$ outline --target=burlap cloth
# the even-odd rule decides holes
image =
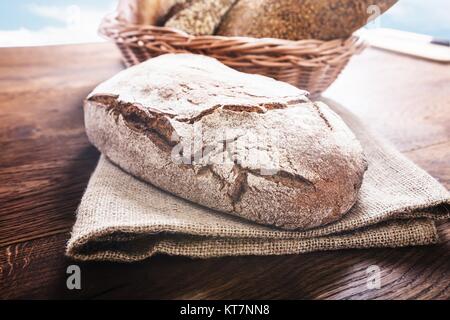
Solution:
[[[210,257],[244,255],[276,255],[349,248],[395,247],[432,244],[439,240],[433,220],[450,217],[450,193],[433,178],[402,155],[386,142],[375,136],[354,116],[342,107],[330,101],[325,101],[342,117],[361,142],[369,163],[356,205],[338,222],[321,227],[304,231],[291,232],[263,226],[199,206],[162,191],[127,174],[102,156],[90,180],[77,212],[77,217],[67,248],[67,255],[80,260],[99,260],[132,261],[144,259],[157,253],[205,258]]]

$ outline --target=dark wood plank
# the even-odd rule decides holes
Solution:
[[[450,189],[450,142],[446,142],[444,143],[436,144],[421,148],[408,151],[404,153],[408,158],[424,169],[441,183],[448,189]]]
[[[71,261],[64,256],[64,247],[74,220],[74,212],[98,157],[98,152],[89,145],[84,133],[81,101],[94,86],[122,68],[117,51],[111,44],[0,49],[0,211],[0,298],[210,298],[289,298],[336,299],[385,298],[450,299],[450,222],[440,222],[439,232],[443,242],[434,246],[391,249],[346,250],[274,257],[232,257],[202,260],[196,260],[179,257],[159,256],[135,264],[124,264],[100,262],[82,263]],[[390,140],[411,159],[427,170],[449,189],[450,185],[450,119],[448,94],[445,90],[450,82],[450,67],[369,49],[353,61],[326,95],[350,108],[381,134]],[[71,264],[79,264],[82,271],[82,291],[71,291],[66,288],[66,267]],[[375,263],[382,271],[382,289],[367,290],[366,268]]]
[[[450,272],[449,268],[450,254],[450,222],[440,224],[443,243],[433,246],[390,249],[344,250],[334,252],[319,252],[299,255],[285,256],[218,258],[201,260],[180,257],[158,256],[134,264],[101,262],[81,263],[69,260],[63,254],[68,233],[4,247],[0,259],[0,298],[64,298],[109,299],[113,298],[186,299],[293,299],[297,298],[320,299],[448,299],[450,292]],[[66,268],[73,263],[81,266],[82,290],[68,290],[66,286]],[[367,288],[367,268],[372,265],[380,266],[381,273],[381,290],[371,290]]]
[[[50,48],[16,49],[3,49],[0,58],[0,147],[0,181],[6,182],[0,185],[0,246],[69,231],[74,221],[74,213],[89,177],[95,167],[99,154],[88,142],[84,132],[82,106],[83,99],[98,82],[109,77],[122,68],[117,51],[109,45],[65,46]],[[30,49],[33,53],[30,57]]]

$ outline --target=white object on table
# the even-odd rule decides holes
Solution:
[[[450,47],[448,43],[436,44],[432,42],[437,40],[430,36],[408,32],[393,29],[381,28],[377,28],[375,29],[362,29],[357,32],[358,37],[359,36],[369,44],[374,47],[422,58],[442,63],[450,63]]]

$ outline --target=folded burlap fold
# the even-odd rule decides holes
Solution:
[[[340,106],[330,101],[324,101],[338,113],[353,131],[363,146],[369,165],[355,206],[339,221],[322,227],[300,231],[285,231],[260,225],[229,215],[196,205],[160,190],[125,173],[102,156],[90,180],[77,212],[77,218],[67,248],[67,255],[80,260],[101,260],[132,261],[144,259],[156,253],[205,258],[209,257],[239,255],[271,255],[290,254],[320,250],[331,250],[349,248],[394,247],[431,244],[439,241],[433,220],[450,218],[450,193],[433,178],[402,155],[386,142],[375,136],[353,115]]]

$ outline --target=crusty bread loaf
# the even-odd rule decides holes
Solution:
[[[176,10],[176,13],[166,21],[165,26],[168,27],[179,29],[193,35],[212,35],[221,21],[223,17],[234,3],[237,0],[191,0],[180,10]]]
[[[348,37],[355,31],[365,25],[373,14],[374,10],[368,10],[370,5],[377,5],[381,14],[398,1],[396,0],[257,0],[239,0],[229,11],[218,28],[217,34],[225,36],[244,36],[260,38],[277,38],[293,40],[308,39],[315,39],[328,40]]]
[[[113,162],[126,171],[164,190],[202,205],[261,223],[288,229],[309,228],[332,222],[343,216],[354,204],[367,165],[360,144],[345,123],[323,103],[313,103],[308,100],[307,93],[288,84],[267,77],[242,73],[227,67],[216,60],[205,56],[186,54],[169,54],[154,58],[123,71],[97,87],[87,98],[84,105],[86,131],[91,142]]]

